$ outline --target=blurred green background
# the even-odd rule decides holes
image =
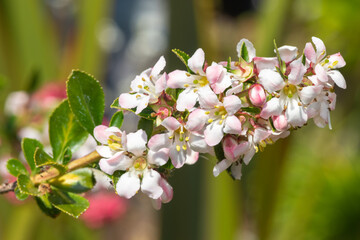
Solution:
[[[72,69],[81,69],[94,75],[105,87],[108,104],[122,92],[128,91],[128,84],[136,74],[153,65],[160,55],[164,54],[167,60],[167,71],[183,67],[176,57],[170,53],[172,48],[179,48],[191,54],[199,47],[203,47],[208,62],[225,60],[229,56],[236,58],[236,44],[242,38],[247,38],[254,43],[258,56],[273,56],[273,38],[279,45],[295,45],[301,50],[313,35],[325,41],[328,55],[340,51],[348,64],[341,70],[349,87],[345,90],[337,89],[337,109],[331,114],[333,130],[317,128],[312,121],[306,127],[294,132],[287,139],[281,140],[257,155],[243,170],[243,180],[235,182],[224,173],[215,179],[212,174],[214,159],[202,159],[194,166],[187,166],[176,172],[169,181],[174,188],[174,199],[159,211],[153,210],[148,199],[138,196],[132,201],[126,215],[98,229],[88,228],[83,221],[64,216],[54,220],[43,215],[32,200],[14,207],[4,196],[0,196],[0,240],[59,239],[202,239],[210,240],[235,239],[253,240],[322,239],[360,239],[360,129],[359,125],[360,113],[360,57],[360,2],[356,0],[254,0],[250,1],[220,0],[122,0],[118,1],[104,0],[0,0],[0,109],[9,92],[28,88],[35,75],[41,83],[52,81],[64,81]]]

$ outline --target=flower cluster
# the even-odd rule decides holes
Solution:
[[[253,44],[245,38],[237,44],[238,61],[229,61],[206,63],[203,49],[198,49],[191,57],[177,49],[173,51],[186,65],[188,71],[176,70],[168,73],[161,73],[165,66],[165,60],[162,56],[154,67],[146,70],[136,77],[131,84],[131,91],[120,95],[114,107],[133,112],[152,124],[153,128],[150,137],[141,129],[134,133],[126,133],[115,127],[97,126],[93,134],[102,145],[96,148],[101,157],[100,169],[111,176],[118,171],[120,178],[114,183],[118,194],[127,198],[134,196],[139,189],[160,204],[171,200],[173,191],[166,179],[171,171],[187,164],[193,164],[198,161],[200,153],[215,153],[219,160],[212,170],[215,177],[228,168],[232,178],[240,179],[242,164],[248,164],[256,152],[261,151],[269,144],[288,136],[291,130],[303,127],[311,118],[320,127],[330,126],[330,111],[334,110],[336,101],[335,86],[346,89],[345,79],[337,69],[346,65],[340,53],[326,55],[325,45],[319,38],[313,37],[311,42],[306,43],[304,50],[300,52],[296,46],[284,46],[277,48],[275,43],[274,57],[257,57]]]

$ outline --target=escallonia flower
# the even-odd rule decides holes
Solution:
[[[192,131],[191,126],[182,124],[182,123],[173,117],[168,117],[163,121],[161,125],[165,127],[169,132],[154,135],[149,141],[148,145],[150,150],[155,152],[161,149],[168,149],[170,158],[175,168],[179,168],[186,164],[192,164],[196,163],[199,157],[199,152],[205,153],[209,151],[209,146],[205,143],[203,135],[200,132]]]
[[[127,109],[136,108],[135,114],[138,114],[150,104],[158,102],[160,96],[166,87],[167,73],[161,74],[160,73],[164,68],[166,63],[163,55],[154,66],[153,68],[150,68],[144,71],[133,80],[130,85],[131,89],[130,93],[124,93],[119,96],[119,105],[123,108]]]
[[[147,141],[147,134],[141,129],[134,133],[127,134],[116,127],[108,127],[101,125],[95,128],[94,131],[95,138],[104,145],[96,147],[97,152],[103,157],[99,163],[101,170],[108,174],[112,175],[116,170],[125,171],[120,177],[115,187],[117,194],[128,199],[132,197],[137,193],[139,189],[153,199],[159,199],[163,193],[163,189],[160,185],[160,181],[162,177],[154,168],[164,165],[168,161],[169,155],[168,149],[160,149],[155,152],[147,149],[146,145]]]

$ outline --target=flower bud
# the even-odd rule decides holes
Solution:
[[[255,84],[251,89],[250,87],[249,93],[249,97],[252,104],[256,106],[262,106],[266,101],[266,96],[265,92],[263,88],[260,84]]]
[[[280,131],[284,131],[287,130],[288,126],[287,118],[286,117],[284,114],[282,114],[278,116],[274,116],[272,117],[273,123],[275,128]]]

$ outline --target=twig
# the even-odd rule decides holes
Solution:
[[[99,161],[101,157],[96,151],[94,151],[89,154],[85,156],[75,160],[71,161],[67,166],[67,171],[65,172],[70,172],[75,170],[86,166],[92,163]],[[61,174],[60,171],[55,168],[51,168],[47,170],[32,177],[31,178],[33,183],[36,185],[41,183],[59,176]],[[0,194],[3,194],[9,192],[14,191],[17,185],[17,181],[12,183],[4,183],[0,185]]]
[[[17,185],[17,182],[16,181],[12,183],[4,183],[0,185],[0,194],[3,194],[14,191]]]

